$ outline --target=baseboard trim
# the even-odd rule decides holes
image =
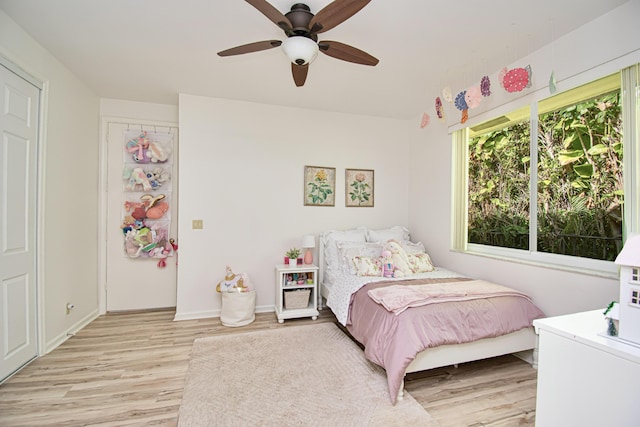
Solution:
[[[191,320],[195,320],[199,319],[220,317],[221,309],[216,309],[212,310],[192,312],[182,312],[178,313],[176,310],[176,314],[174,317],[174,321]],[[275,306],[271,305],[272,306],[256,306],[255,313],[275,312]]]
[[[46,355],[55,349],[77,333],[79,331],[85,327],[99,316],[99,312],[97,308],[96,310],[94,310],[74,324],[69,328],[46,343],[45,346],[44,353],[39,355],[40,356]]]

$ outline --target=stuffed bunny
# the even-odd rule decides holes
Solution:
[[[385,249],[391,253],[391,261],[394,266],[394,277],[402,277],[413,274],[413,270],[412,269],[407,255],[401,244],[394,240],[390,240],[384,245]]]

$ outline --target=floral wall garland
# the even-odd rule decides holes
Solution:
[[[492,95],[491,88],[491,79],[486,75],[480,79],[478,84],[459,91],[454,98],[451,88],[447,86],[442,89],[442,96],[436,96],[434,106],[436,117],[441,121],[446,121],[444,102],[452,103],[461,113],[460,118],[460,123],[463,124],[469,119],[469,110],[477,108],[481,105],[482,99]],[[523,67],[518,67],[510,69],[504,68],[498,73],[498,82],[501,88],[508,93],[515,93],[531,87],[532,70],[530,65]],[[426,111],[422,116],[420,126],[422,129],[430,124],[430,116]],[[550,80],[550,91],[555,92],[555,80],[552,73]]]

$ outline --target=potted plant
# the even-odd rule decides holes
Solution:
[[[289,267],[296,267],[297,265],[297,259],[301,253],[300,249],[294,247],[294,248],[289,249],[285,254],[285,255],[289,260]]]

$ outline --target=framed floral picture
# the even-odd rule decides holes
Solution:
[[[310,166],[304,166],[304,206],[335,206],[335,178],[336,172],[335,168],[330,167]]]
[[[362,169],[345,169],[345,191],[346,207],[374,207],[374,170]]]

